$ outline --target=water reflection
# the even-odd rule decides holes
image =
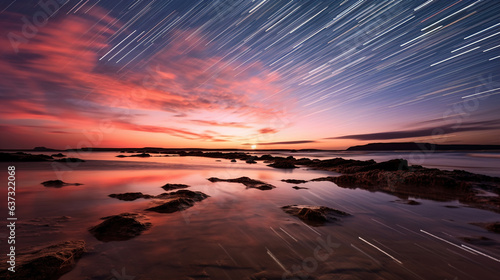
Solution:
[[[395,204],[396,196],[357,189],[340,188],[330,182],[308,182],[302,185],[308,190],[295,190],[281,179],[302,179],[307,180],[333,174],[322,171],[296,169],[288,173],[268,167],[261,163],[250,165],[243,162],[231,163],[226,159],[219,162],[209,158],[176,157],[115,159],[116,153],[97,153],[98,161],[91,157],[74,170],[65,174],[65,182],[85,184],[80,186],[69,186],[58,189],[42,187],[41,182],[54,179],[55,174],[48,164],[22,163],[18,164],[18,213],[20,221],[19,238],[20,250],[35,245],[72,239],[85,239],[89,252],[78,263],[74,270],[60,279],[112,279],[112,270],[119,271],[126,267],[126,274],[142,279],[245,279],[252,275],[281,278],[286,271],[303,273],[312,276],[326,275],[327,279],[347,278],[375,279],[379,277],[385,279],[473,279],[493,279],[500,267],[498,262],[478,254],[472,254],[421,232],[425,230],[459,246],[465,242],[460,237],[484,236],[499,245],[500,237],[468,223],[498,221],[500,214],[465,207],[456,201],[441,202],[419,199],[420,205]],[[160,187],[166,183],[190,184],[190,190],[205,192],[209,198],[184,211],[170,214],[143,212],[155,202],[144,198],[133,201],[121,201],[107,196],[112,193],[138,192],[154,195],[164,192]],[[123,212],[146,213],[153,227],[135,239],[123,242],[99,242],[87,232],[88,228],[99,223],[101,217],[118,214]],[[323,227],[312,228],[282,211],[279,207],[290,204],[323,205],[351,213],[353,216]],[[222,182],[212,183],[206,179],[212,177],[227,179],[245,176],[275,185],[276,189],[264,191],[246,188],[243,184]],[[469,245],[496,258],[500,255],[500,246]],[[337,246],[329,251],[323,247],[319,259],[315,255],[316,247],[328,242]],[[379,250],[361,241],[360,237],[403,262],[398,263]],[[460,208],[446,208],[450,205]]]

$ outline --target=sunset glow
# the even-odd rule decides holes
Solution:
[[[488,28],[498,21],[498,2],[483,1],[444,21],[438,31],[425,36],[437,23],[436,11],[446,8],[446,3],[435,3],[415,11],[415,4],[381,5],[395,18],[385,21],[372,15],[381,25],[374,29],[352,21],[353,15],[361,15],[366,3],[356,8],[350,18],[344,18],[333,24],[338,7],[322,3],[303,9],[291,2],[283,7],[277,3],[264,3],[253,12],[251,2],[238,4],[223,15],[215,16],[218,6],[200,2],[189,5],[175,0],[172,4],[144,3],[131,7],[102,2],[81,9],[69,3],[61,9],[76,8],[71,12],[58,12],[43,23],[32,15],[41,8],[19,3],[2,12],[0,66],[2,131],[11,137],[0,141],[2,148],[30,148],[37,145],[59,148],[83,146],[102,147],[141,147],[145,146],[223,148],[311,148],[337,149],[374,141],[437,141],[452,143],[494,144],[500,136],[500,124],[494,115],[499,105],[498,87],[499,73],[495,35],[498,27]],[[465,48],[466,44],[482,39],[481,43]],[[352,34],[367,33],[354,41]],[[249,16],[240,18],[239,10],[245,11]],[[293,20],[304,20],[303,25],[292,24]],[[459,3],[457,9],[465,9],[466,3]],[[441,132],[437,138],[432,131],[437,128]],[[122,17],[117,7],[126,8]],[[132,20],[138,11],[141,20]]]

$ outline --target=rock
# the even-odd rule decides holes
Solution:
[[[76,186],[83,185],[79,183],[67,183],[61,180],[49,180],[41,183],[43,186],[48,187],[61,188],[61,187],[73,185]]]
[[[404,199],[398,199],[400,200],[395,200],[394,202],[402,204],[413,205],[420,205],[421,203],[414,200]]]
[[[109,197],[116,198],[120,200],[128,201],[132,201],[140,198],[144,198],[148,199],[149,198],[153,198],[153,196],[149,195],[145,195],[140,192],[128,192],[130,193],[114,194],[110,194]]]
[[[491,248],[491,247],[498,246],[498,242],[489,238],[482,236],[475,236],[471,237],[460,237],[458,238],[470,244],[478,246],[487,246]]]
[[[255,158],[250,158],[245,161],[247,164],[256,164],[257,162],[253,159]]]
[[[56,153],[58,154],[53,154],[50,156],[55,157],[65,157],[67,156],[61,153]]]
[[[472,223],[470,224],[475,225],[483,228],[489,231],[496,233],[500,233],[500,222],[491,222],[489,223]]]
[[[2,269],[0,271],[0,279],[20,279],[43,280],[54,280],[59,278],[66,273],[72,270],[76,262],[83,254],[85,250],[85,241],[80,240],[78,241],[68,241],[45,247],[31,250],[26,252],[19,252],[16,256],[16,262],[15,273],[8,271],[6,266],[2,265]],[[2,260],[2,264],[6,263],[6,260]]]
[[[297,168],[299,167],[295,166],[292,160],[275,160],[274,163],[268,165],[268,166],[281,169],[290,169]]]
[[[190,185],[180,184],[172,184],[168,183],[161,187],[165,190],[168,191],[177,189],[188,188],[189,186]]]
[[[126,155],[117,155],[116,157],[122,158],[127,157]]]
[[[54,161],[59,162],[66,162],[71,163],[80,162],[84,162],[86,161],[78,158],[65,158],[63,159],[57,159]]]
[[[214,177],[208,178],[209,181],[214,182],[225,182],[240,183],[244,184],[247,188],[254,188],[262,190],[270,190],[276,187],[274,186],[261,181],[252,179],[247,177],[241,177],[233,179],[221,179]]]
[[[233,163],[238,161],[235,159],[231,159],[230,163],[231,162],[233,162]]]
[[[153,211],[161,213],[171,213],[184,210],[193,206],[197,202],[202,201],[210,196],[198,191],[183,190],[179,190],[174,192],[168,193],[164,193],[151,198],[164,199],[170,199],[170,200],[159,205],[145,209],[148,211]]]
[[[148,211],[154,211],[160,213],[171,213],[184,210],[193,206],[195,201],[193,199],[189,198],[178,197],[160,205],[146,209]]]
[[[314,226],[318,226],[322,225],[327,222],[334,221],[338,220],[338,217],[343,217],[351,215],[342,211],[323,206],[318,206],[296,205],[288,205],[281,208],[286,212],[291,215],[295,216],[299,218],[308,224]]]
[[[153,197],[154,198],[160,199],[181,198],[186,198],[191,199],[196,202],[201,201],[209,197],[208,195],[199,191],[182,190],[178,190],[178,191],[168,193],[164,193]]]
[[[297,190],[303,189],[307,189],[309,188],[305,187],[293,186],[295,187],[291,187]]]
[[[300,184],[308,182],[305,180],[290,179],[282,179],[281,181],[288,183],[295,184]]]
[[[130,213],[123,213],[121,214],[100,218],[104,220],[103,222],[95,226],[90,228],[89,231],[94,237],[100,241],[106,242],[113,241],[121,241],[128,240],[140,235],[144,231],[151,227],[151,223],[143,223],[139,221],[139,215]]]
[[[141,153],[139,154],[131,155],[128,157],[150,157],[152,156],[148,153]]]
[[[39,154],[40,155],[35,155],[27,153],[19,152],[15,153],[0,153],[0,162],[34,162],[49,161],[53,159],[51,156]]]

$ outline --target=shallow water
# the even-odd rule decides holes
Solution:
[[[18,249],[61,241],[82,239],[87,242],[88,252],[78,262],[74,269],[60,279],[133,279],[125,276],[133,276],[137,279],[245,279],[253,275],[274,275],[279,279],[307,279],[313,277],[324,279],[495,279],[500,269],[500,236],[468,223],[500,221],[500,214],[471,208],[454,201],[444,202],[416,199],[421,205],[409,205],[393,202],[399,198],[388,194],[357,189],[341,188],[330,182],[309,182],[298,186],[310,188],[305,190],[295,190],[281,179],[311,179],[336,173],[302,168],[286,171],[267,167],[264,163],[246,164],[243,160],[233,164],[229,160],[195,157],[116,158],[117,153],[102,152],[77,155],[87,161],[63,170],[54,170],[51,163],[16,163],[17,186]],[[209,198],[182,212],[163,214],[143,210],[155,204],[154,200],[121,201],[107,196],[112,193],[137,192],[155,195],[164,192],[161,186],[167,183],[179,183],[191,185],[190,190],[205,192]],[[94,238],[86,229],[99,223],[102,217],[124,212],[144,213],[153,225],[151,229],[131,240],[102,243]],[[311,227],[282,211],[280,207],[291,204],[324,205],[353,214],[338,222],[319,227]],[[453,162],[448,168],[480,162],[467,168],[483,168],[481,173],[494,175],[499,165],[492,167],[491,162],[500,159],[493,157],[477,157],[462,153],[450,154],[437,153],[426,159],[431,166]],[[275,185],[276,189],[264,191],[246,188],[243,184],[226,182],[210,183],[208,177],[235,178],[245,176]],[[41,182],[58,178],[70,183],[81,183],[85,185],[59,188],[42,187]],[[392,153],[350,154],[350,158],[383,160],[395,157]],[[459,238],[480,236],[491,239],[487,245],[470,245]],[[301,278],[291,278],[285,271],[300,271],[304,273]],[[325,155],[299,155],[295,152],[294,157],[317,157]],[[2,230],[2,252],[5,251],[5,235]]]

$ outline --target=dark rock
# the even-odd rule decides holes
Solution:
[[[236,159],[231,159],[231,162],[237,162]]]
[[[293,186],[295,187],[291,187],[297,190],[303,189],[307,189],[309,188],[305,187]]]
[[[163,188],[163,189],[167,191],[179,189],[186,188],[190,187],[188,186],[190,185],[180,184],[172,184],[168,183],[161,187]]]
[[[171,213],[184,210],[193,206],[194,206],[194,200],[190,198],[188,198],[178,197],[160,205],[146,209],[148,211],[153,211],[161,213]]]
[[[50,156],[55,157],[65,157],[67,156],[61,153],[56,153],[58,154],[53,154]]]
[[[183,190],[179,190],[177,191],[168,193],[164,193],[153,197],[154,198],[162,199],[177,198],[186,198],[191,199],[196,202],[201,201],[209,197],[209,196],[202,192],[198,191]]]
[[[76,262],[83,254],[85,250],[85,241],[81,240],[77,241],[68,241],[53,245],[24,252],[19,252],[16,256],[16,262],[15,273],[8,271],[6,266],[2,266],[0,273],[0,279],[20,279],[43,280],[56,280],[66,273],[72,270]],[[6,262],[5,258],[2,263]]]
[[[475,225],[483,228],[489,231],[496,233],[500,233],[500,222],[491,222],[489,223],[472,223],[470,224]]]
[[[256,164],[257,163],[253,157],[251,157],[245,160],[247,161],[244,161],[248,164]]]
[[[121,241],[128,240],[140,235],[144,231],[151,227],[151,223],[142,223],[137,219],[139,218],[138,214],[122,213],[123,214],[104,217],[101,219],[105,220],[100,224],[90,228],[89,232],[100,241],[106,242],[113,241]]]
[[[122,158],[127,157],[126,155],[117,155],[116,157]]]
[[[351,215],[342,211],[323,206],[317,206],[295,205],[290,205],[282,207],[285,212],[291,215],[295,216],[299,218],[308,224],[314,226],[318,226],[322,225],[327,222],[333,221],[337,221],[339,217],[343,217]]]
[[[146,199],[153,198],[153,196],[149,195],[145,195],[140,192],[128,192],[130,193],[114,194],[110,194],[109,197],[116,198],[120,200],[128,201],[132,201],[140,198],[144,198]]]
[[[45,148],[47,147],[39,146],[41,147],[36,147],[32,150],[37,151],[56,151],[55,149]]]
[[[275,160],[274,163],[268,165],[268,166],[281,169],[289,169],[298,168],[297,165],[296,167],[293,160]]]
[[[295,184],[300,184],[308,182],[306,180],[290,179],[282,179],[281,181],[288,183]]]
[[[141,153],[139,154],[131,155],[128,157],[150,157],[152,156],[148,153]]]
[[[401,199],[399,200],[395,200],[394,202],[402,204],[413,205],[420,205],[421,203],[414,200],[405,199]]]
[[[67,183],[61,180],[49,180],[41,183],[43,186],[48,187],[61,188],[61,187],[73,185],[76,186],[83,185],[79,183]]]
[[[274,186],[261,181],[252,179],[247,177],[241,177],[233,179],[221,179],[214,177],[208,178],[209,181],[214,182],[225,182],[240,183],[244,184],[247,188],[254,188],[262,190],[270,190],[276,187]]]
[[[459,239],[463,240],[463,241],[473,245],[480,246],[487,246],[491,248],[492,247],[497,246],[500,244],[494,240],[491,239],[483,236],[474,236],[472,237],[459,237]]]

